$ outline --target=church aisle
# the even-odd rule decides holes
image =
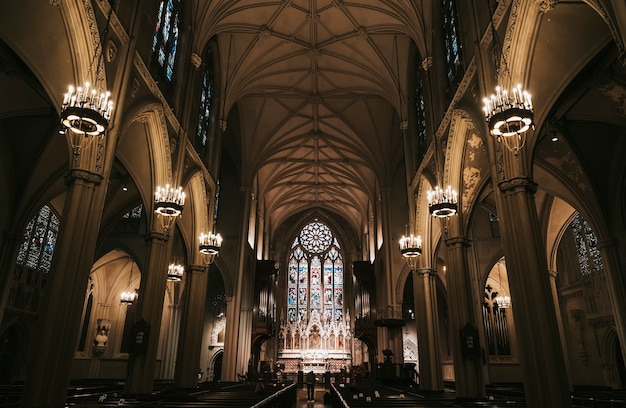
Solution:
[[[307,402],[307,392],[306,387],[299,388],[297,394],[297,401],[293,408],[331,408],[332,404],[329,402],[326,404],[324,404],[324,394],[329,391],[322,386],[318,385],[315,389],[315,398],[314,402]]]

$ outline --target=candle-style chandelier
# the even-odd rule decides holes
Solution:
[[[168,275],[167,280],[169,281],[178,282],[182,281],[185,269],[183,265],[174,263],[170,263],[168,267]]]
[[[222,238],[220,234],[216,234],[212,232],[207,233],[209,234],[202,233],[199,238],[199,252],[204,255],[206,264],[212,263],[214,259],[219,253],[222,243]]]
[[[435,217],[444,218],[449,217],[457,213],[458,209],[458,194],[450,185],[443,189],[436,185],[435,190],[428,190],[427,195],[429,212]]]
[[[174,189],[168,184],[164,187],[158,187],[155,193],[155,198],[154,211],[161,220],[163,228],[167,231],[171,228],[176,218],[181,215],[185,201],[186,196],[181,186],[176,189]]]
[[[407,236],[403,235],[399,242],[399,245],[402,256],[404,257],[409,267],[414,268],[417,264],[417,258],[421,255],[422,251],[422,241],[421,237],[411,234]]]
[[[511,151],[516,154],[525,144],[526,134],[534,125],[534,115],[531,94],[519,84],[510,90],[500,85],[501,81],[506,78],[507,82],[512,83],[505,55],[493,21],[493,13],[489,5],[489,11],[491,18],[491,25],[493,41],[493,56],[497,63],[496,78],[498,84],[495,89],[495,94],[483,99],[484,104],[483,111],[491,133]]]
[[[96,137],[103,137],[108,127],[113,109],[110,91],[104,89],[105,81],[105,71],[102,65],[103,55],[102,37],[100,37],[88,70],[88,77],[95,76],[96,84],[91,84],[88,80],[84,81],[82,86],[69,85],[68,91],[64,96],[60,120],[62,127],[59,133],[67,135],[71,139],[73,148],[77,151],[81,148],[86,148]],[[106,36],[108,29],[113,8],[111,8],[108,16],[106,25],[102,36]]]
[[[136,288],[134,291],[123,291],[120,295],[120,302],[122,305],[126,305],[128,306],[132,305],[137,298],[138,296]],[[131,269],[129,275],[129,280],[128,285],[130,286],[132,282],[132,278],[134,266],[134,262],[131,261]]]

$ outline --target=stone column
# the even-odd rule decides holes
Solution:
[[[5,309],[8,301],[9,293],[14,278],[13,275],[15,268],[15,262],[19,249],[19,245],[23,240],[23,236],[19,234],[4,231],[0,236],[0,282],[5,282],[4,286],[0,290],[0,326],[1,328]]]
[[[24,406],[41,408],[64,406],[69,382],[72,362],[78,339],[86,288],[91,267],[100,219],[99,207],[95,198],[97,189],[101,188],[102,176],[86,170],[75,169],[71,171],[67,179],[70,187],[65,203],[60,233],[54,256],[52,272],[48,284],[48,293],[40,318],[39,333],[34,336],[41,340],[32,344],[28,373],[26,377],[23,402]]]
[[[626,279],[622,271],[618,255],[619,248],[618,244],[619,240],[606,240],[598,243],[598,249],[600,250],[604,264],[605,275],[610,296],[611,305],[623,358],[626,359]]]
[[[223,381],[235,381],[238,374],[245,374],[247,370],[247,363],[250,356],[251,330],[251,319],[251,313],[247,313],[251,307],[251,297],[248,284],[254,285],[254,270],[248,270],[249,248],[247,237],[248,233],[249,217],[252,199],[252,190],[248,187],[242,187],[243,201],[242,212],[240,222],[239,242],[237,268],[237,278],[235,284],[234,301],[232,305],[232,314],[227,316],[227,329],[224,351]]]
[[[147,262],[142,274],[137,303],[137,311],[138,321],[142,319],[148,324],[149,330],[147,346],[143,352],[130,352],[129,357],[125,389],[125,393],[132,394],[148,394],[152,393],[155,376],[156,359],[162,316],[164,298],[167,279],[168,262],[170,255],[170,248],[168,248],[168,236],[157,232],[152,232],[148,238],[148,249]]]
[[[418,268],[413,271],[413,280],[415,304],[415,316],[416,320],[419,360],[420,390],[427,391],[439,391],[443,390],[443,378],[441,366],[441,357],[439,347],[439,328],[436,285],[436,271],[431,268]]]
[[[164,343],[165,352],[164,351],[160,369],[160,378],[169,379],[174,378],[175,367],[176,363],[176,356],[178,348],[180,321],[180,317],[181,313],[180,306],[177,301],[176,290],[174,290],[174,294],[175,304],[169,305],[168,316],[164,330],[167,334],[167,338]],[[174,283],[176,286],[178,283]]]
[[[563,325],[563,321],[559,303],[558,292],[556,282],[557,277],[558,273],[553,270],[549,270],[550,284],[551,291],[555,309],[555,314],[557,318],[557,322],[558,326],[559,334],[563,348],[564,361],[567,373],[568,373],[569,384],[570,390],[573,386],[571,371],[571,364],[569,358],[569,353],[566,351],[567,343],[565,336],[565,331]]]
[[[233,296],[226,296],[226,319],[224,345],[224,352],[223,356],[221,377],[222,381],[237,381],[237,346],[229,346],[235,344],[236,344],[238,331],[239,318],[238,309],[236,314],[236,303]]]
[[[201,329],[204,325],[204,317],[206,305],[208,274],[207,267],[198,265],[189,265],[186,272],[185,292],[183,296],[182,316],[180,328],[179,344],[176,363],[174,382],[177,387],[182,388],[195,388],[198,383],[198,367],[199,369],[203,334]]]
[[[471,242],[465,237],[458,236],[446,239],[448,269],[448,301],[451,333],[450,340],[454,364],[456,396],[462,398],[481,398],[485,396],[485,389],[482,370],[482,362],[481,347],[479,340],[478,331],[482,323],[478,320],[473,301],[470,273],[467,263],[467,250]],[[472,338],[468,338],[470,333],[465,333],[465,329],[477,330]]]
[[[506,260],[513,308],[526,396],[527,406],[542,406],[554,408],[571,407],[569,384],[560,337],[547,263],[534,197],[537,185],[525,176],[502,180],[498,185],[500,192],[497,197],[503,247]]]
[[[402,319],[401,306],[397,303],[394,294],[395,285],[392,264],[392,250],[391,217],[390,194],[391,192],[389,188],[383,188],[380,199],[383,235],[383,243],[382,247],[383,259],[383,272],[384,280],[382,280],[384,286],[380,292],[385,294],[384,301],[386,305],[386,311],[382,320],[387,320],[381,325],[385,334],[377,336],[384,342],[379,342],[379,354],[385,349],[390,349],[393,353],[393,362],[397,364],[402,364],[404,355],[403,348],[403,334],[402,326],[398,324]]]

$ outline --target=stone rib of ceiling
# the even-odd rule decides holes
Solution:
[[[284,220],[295,213],[314,207],[330,210],[346,218],[356,230],[363,230],[379,189],[390,182],[391,173],[402,160],[403,148],[398,112],[403,109],[398,90],[405,76],[410,30],[418,28],[417,12],[405,1],[376,1],[357,3],[328,0],[261,1],[215,1],[197,8],[203,31],[198,38],[208,38],[217,34],[222,75],[221,110],[227,113],[237,104],[241,134],[235,145],[240,147],[237,159],[242,161],[242,178],[258,187],[258,199],[262,201],[269,224],[275,228]]]

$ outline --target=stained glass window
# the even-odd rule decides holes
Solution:
[[[60,221],[49,206],[44,205],[40,210],[37,216],[33,217],[27,226],[23,236],[23,241],[18,252],[16,263],[25,266],[35,271],[46,273],[50,272],[52,260],[60,225]]]
[[[340,245],[328,226],[318,221],[314,221],[306,225],[292,243],[288,267],[287,298],[287,314],[290,322],[300,322],[309,318],[311,312],[316,311],[325,322],[340,321],[343,317],[343,263]]]
[[[589,223],[579,215],[578,215],[572,220],[571,227],[575,238],[579,264],[581,275],[588,275],[595,271],[603,270],[603,261],[599,249],[597,248],[598,240]]]
[[[419,60],[419,56],[417,53],[416,58],[415,81],[415,108],[416,126],[418,142],[418,158],[421,162],[425,154],[427,147],[426,117],[425,112],[425,105],[422,70]]]
[[[162,0],[160,4],[153,40],[152,50],[153,52],[153,59],[156,59],[158,66],[162,69],[165,76],[170,82],[173,78],[175,58],[177,49],[179,30],[180,0]]]
[[[455,0],[442,0],[442,11],[443,31],[447,72],[447,79],[448,83],[447,90],[447,96],[451,99],[455,92],[457,87],[461,80],[463,75],[462,52],[462,47],[459,36],[458,17]]]
[[[135,207],[128,212],[123,215],[124,220],[125,219],[140,219],[142,214],[143,206],[144,205],[140,204],[139,205]]]
[[[196,145],[199,146],[206,147],[208,134],[210,127],[214,87],[213,74],[213,57],[210,47],[207,47],[204,59],[204,65],[205,69],[203,79],[200,101],[198,125],[196,135]]]

